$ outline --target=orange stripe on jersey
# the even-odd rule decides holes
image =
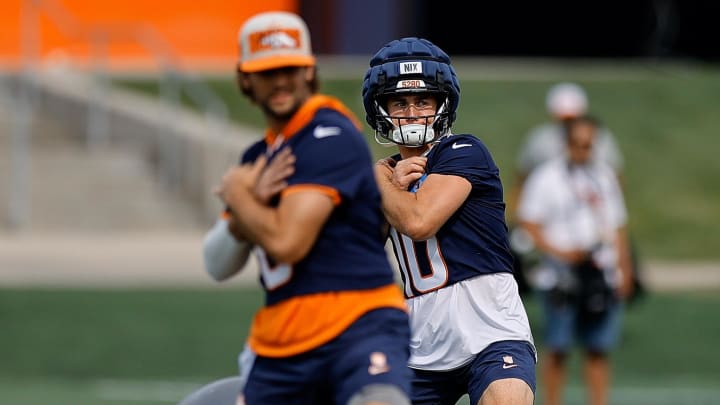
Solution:
[[[341,198],[338,191],[334,188],[315,184],[296,184],[298,185],[293,185],[286,188],[281,192],[281,196],[286,196],[298,192],[310,191],[314,192],[318,192],[325,195],[329,196],[335,206],[339,205],[341,201]]]
[[[331,340],[340,334],[362,315],[372,310],[382,308],[395,308],[408,311],[399,287],[395,283],[384,287],[368,290],[337,291],[298,296],[268,307],[261,308],[255,316],[248,340],[250,347],[259,355],[269,357],[286,357],[296,355],[315,348]]]
[[[266,130],[265,138],[267,145],[273,145],[280,134],[287,140],[310,123],[318,109],[325,108],[330,108],[339,112],[351,120],[358,130],[362,131],[363,127],[353,112],[346,107],[340,100],[334,97],[325,95],[314,95],[307,100],[303,105],[293,116],[279,134],[274,133],[270,128]]]

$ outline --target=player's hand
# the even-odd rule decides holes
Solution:
[[[393,168],[385,159],[381,159],[375,164],[374,169],[376,180],[379,184],[390,182],[392,176]]]
[[[376,163],[376,165],[383,166],[393,169],[392,168],[396,167],[397,161],[391,157],[380,158]]]
[[[243,193],[247,194],[252,193],[255,186],[258,182],[260,176],[267,163],[267,158],[262,154],[255,162],[231,167],[226,171],[222,177],[220,185],[215,189],[215,193],[226,205],[233,206],[233,202],[238,194]]]
[[[396,163],[392,173],[391,182],[397,187],[402,190],[407,190],[410,184],[421,178],[425,171],[427,161],[427,157],[418,156],[414,156],[402,160]]]
[[[279,151],[271,161],[260,174],[258,180],[253,189],[254,196],[263,204],[268,204],[271,198],[284,189],[287,185],[287,178],[294,174],[296,157],[288,146]]]

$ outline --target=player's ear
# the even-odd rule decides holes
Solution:
[[[254,103],[254,98],[251,87],[250,82],[249,75],[238,70],[236,78],[236,83],[241,93],[248,97]]]
[[[314,80],[315,76],[316,69],[313,67],[306,67],[305,70],[305,77],[306,81],[310,82],[310,81]]]
[[[249,86],[247,75],[243,73],[238,70],[236,76],[236,81],[237,85],[240,90],[248,88]]]
[[[241,87],[242,89],[241,82],[243,74],[238,64],[236,67],[235,74],[236,84],[240,90]]]

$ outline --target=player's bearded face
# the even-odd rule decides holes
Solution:
[[[291,67],[286,68],[276,69],[259,73],[254,92],[256,100],[266,114],[280,120],[285,120],[290,118],[300,107],[310,94],[307,77],[308,72],[308,68]]]

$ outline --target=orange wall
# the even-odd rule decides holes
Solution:
[[[191,69],[231,69],[237,58],[237,32],[242,23],[254,13],[266,10],[299,11],[298,0],[44,0],[0,0],[0,67],[16,68],[21,65],[23,51],[21,37],[23,9],[29,10],[35,17],[28,20],[36,25],[39,36],[37,63],[47,64],[63,60],[79,67],[88,67],[98,59],[94,56],[104,52],[108,56],[106,66],[111,69],[153,69],[160,66],[158,60],[142,43],[140,32],[154,32],[159,35],[149,35],[150,40],[167,44],[176,65]],[[104,43],[92,39],[108,37],[106,47],[95,45]]]

